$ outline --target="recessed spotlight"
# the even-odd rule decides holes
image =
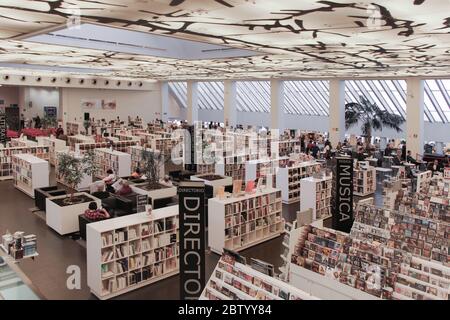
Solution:
[[[121,85],[121,81],[117,81],[116,85],[119,86]]]
[[[143,85],[143,83],[141,81],[139,84],[139,87],[142,87]]]
[[[93,85],[96,85],[97,84],[97,80],[95,79],[93,79],[92,82]]]
[[[67,77],[66,82],[68,85],[71,81],[71,79],[69,78],[68,79]]]
[[[84,79],[80,79],[79,82],[79,84],[84,84]]]
[[[38,82],[39,82],[43,79],[41,77],[37,77],[36,80]]]
[[[56,78],[52,78],[51,81],[53,83],[55,83],[57,79]]]
[[[105,85],[109,85],[109,81],[107,79],[104,83]]]
[[[132,82],[128,82],[128,86],[132,86]]]
[[[4,78],[4,80],[9,80],[9,75],[6,75],[2,78]]]
[[[24,77],[23,75],[21,78],[21,81],[25,81],[26,79],[25,75]]]

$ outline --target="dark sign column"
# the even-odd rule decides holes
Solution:
[[[4,113],[0,112],[0,144],[5,144],[7,139],[7,130],[6,121],[6,117]]]
[[[353,223],[353,158],[343,158],[336,158],[334,198],[333,224],[333,228],[337,230],[349,233]]]
[[[178,187],[179,203],[179,218],[180,224],[179,228],[180,240],[180,299],[186,299],[190,300],[199,298],[205,285],[205,203],[205,187],[203,182],[198,182],[182,181]]]

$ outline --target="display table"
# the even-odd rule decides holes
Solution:
[[[86,202],[65,206],[61,206],[54,202],[54,200],[59,199],[64,199],[69,195],[64,195],[60,196],[50,197],[46,199],[46,224],[61,235],[73,233],[79,231],[79,225],[78,216],[84,213],[87,208],[88,210],[89,203],[93,201],[97,203],[97,207],[100,208],[101,206],[101,200],[89,194],[84,192],[76,193],[75,192],[74,196],[82,195],[87,197],[91,200]]]

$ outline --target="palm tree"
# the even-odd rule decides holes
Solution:
[[[366,148],[371,140],[373,130],[382,130],[384,126],[394,129],[399,133],[403,130],[399,127],[405,120],[399,115],[393,114],[379,108],[376,103],[372,103],[363,96],[360,96],[360,102],[353,102],[345,104],[345,116],[346,130],[356,124],[361,123],[362,134],[366,139]]]

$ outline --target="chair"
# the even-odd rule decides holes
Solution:
[[[78,216],[79,226],[79,231],[80,237],[84,240],[86,240],[86,228],[87,224],[100,221],[107,220],[105,219],[97,220],[93,220],[89,219],[83,214],[82,214]]]

